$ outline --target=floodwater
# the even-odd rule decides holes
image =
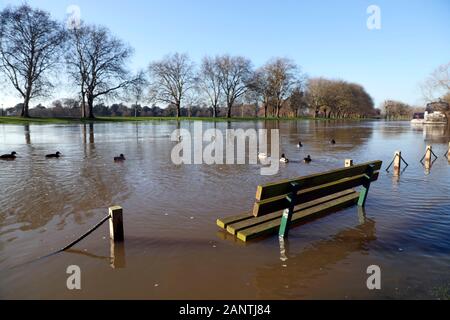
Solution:
[[[0,298],[51,299],[387,299],[442,299],[450,296],[450,162],[444,157],[450,138],[450,129],[445,126],[412,127],[409,122],[278,121],[203,123],[204,128],[280,129],[282,151],[293,161],[282,166],[276,176],[260,176],[260,165],[173,165],[170,156],[174,144],[168,136],[177,128],[177,122],[109,123],[90,125],[0,125],[0,153],[18,152],[16,161],[0,161]],[[378,159],[384,161],[380,179],[372,185],[364,212],[353,207],[293,229],[284,248],[280,248],[278,236],[244,244],[223,233],[216,225],[216,218],[251,210],[258,184],[339,168],[348,157],[359,163]],[[66,245],[88,230],[105,216],[112,205],[121,205],[124,211],[125,246],[110,246],[109,225],[105,224],[69,251],[29,263]],[[398,149],[409,164],[399,179],[384,171]],[[367,268],[372,265],[381,267],[381,290],[367,290]],[[72,264],[81,268],[81,290],[67,290],[67,270]],[[438,158],[429,171],[419,163],[427,145],[431,145]],[[43,155],[58,151],[65,155],[60,159],[46,160]],[[113,163],[112,158],[123,152],[128,159],[123,163]],[[194,122],[181,122],[181,128],[193,130]],[[308,154],[312,156],[312,164],[299,162]],[[303,140],[304,148],[296,149],[297,140]],[[332,137],[337,141],[336,145],[329,144]]]

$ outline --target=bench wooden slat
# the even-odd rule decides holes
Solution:
[[[346,178],[304,190],[300,191],[297,195],[295,205],[313,200],[359,186],[366,182],[367,177],[363,174],[347,178]],[[253,210],[253,215],[257,217],[272,213],[289,207],[289,203],[285,195],[283,195],[276,197],[255,202]],[[377,172],[372,176],[371,182],[378,180],[379,173]]]
[[[319,205],[294,213],[292,217],[292,224],[298,223],[337,211],[344,208],[355,205],[359,197],[358,193],[354,193]],[[239,231],[237,237],[244,242],[267,234],[274,233],[279,229],[281,223],[281,219],[275,219],[262,224]]]
[[[292,181],[298,183],[301,187],[301,189],[311,188],[345,178],[360,175],[365,173],[369,165],[374,165],[374,171],[380,170],[382,165],[382,161],[373,161],[357,165],[347,168],[337,169],[323,173],[319,173],[308,176],[296,178],[294,179],[284,180],[274,183],[258,186],[256,194],[256,200],[259,201],[274,197],[288,194],[290,191]]]
[[[230,234],[234,235],[238,232],[244,229],[258,225],[274,219],[280,219],[282,215],[283,211],[282,210],[270,214],[255,218],[253,215],[251,215],[252,219],[247,219],[237,222],[228,225],[226,229]],[[307,209],[311,207],[331,201],[341,197],[346,196],[352,194],[360,194],[353,189],[349,189],[342,192],[337,193],[324,197],[308,202],[299,205],[294,208],[294,212]]]
[[[248,219],[253,218],[254,218],[254,215],[251,213],[253,212],[249,212],[245,213],[228,217],[217,219],[216,224],[221,228],[226,229],[226,228],[229,224],[234,223]]]

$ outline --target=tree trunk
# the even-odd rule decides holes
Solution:
[[[268,105],[267,101],[268,100],[264,101],[264,117],[267,118],[268,114]]]
[[[22,117],[27,118],[29,117],[29,99],[27,96],[24,100],[24,101],[21,114]]]
[[[231,118],[231,115],[232,105],[230,102],[228,105],[227,116],[227,118]]]
[[[95,116],[93,110],[94,98],[90,95],[88,95],[88,104],[89,114],[88,118],[91,119],[95,119]]]
[[[314,118],[318,118],[319,112],[319,108],[316,107],[315,110]]]
[[[181,114],[181,110],[180,103],[177,103],[176,106],[177,112],[176,110],[176,115],[177,119],[179,118]]]
[[[214,105],[213,108],[213,118],[216,118],[217,116],[217,105]]]

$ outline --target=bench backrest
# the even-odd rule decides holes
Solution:
[[[256,194],[256,200],[253,210],[253,215],[257,217],[288,208],[290,204],[286,197],[293,191],[292,183],[296,184],[297,192],[297,196],[295,200],[295,205],[314,200],[336,193],[360,186],[367,182],[367,172],[374,171],[370,181],[377,181],[382,164],[382,161],[373,161],[354,166],[311,175],[288,180],[284,180],[266,185],[258,186]]]

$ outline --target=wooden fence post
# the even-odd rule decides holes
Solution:
[[[401,151],[396,151],[394,157],[394,176],[400,176],[401,170]]]
[[[430,145],[426,147],[425,160],[425,166],[427,169],[431,168],[432,150],[432,146]]]
[[[123,242],[124,240],[123,218],[123,211],[122,207],[118,206],[114,206],[109,208],[109,213],[111,217],[110,220],[110,238],[116,242]]]
[[[449,144],[447,154],[447,158],[450,163],[450,141]]]
[[[345,166],[346,168],[354,166],[353,165],[353,160],[351,159],[346,159],[345,162]]]

